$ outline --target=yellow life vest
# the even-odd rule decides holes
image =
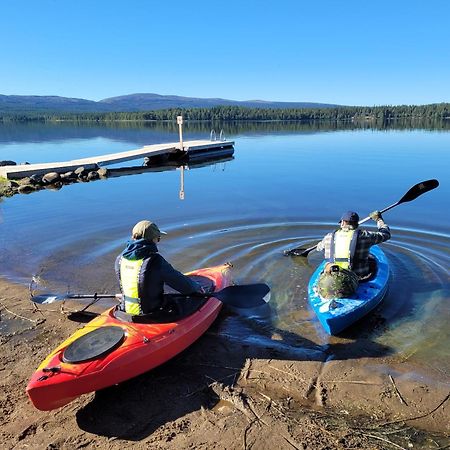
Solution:
[[[337,265],[344,269],[351,270],[356,247],[356,243],[359,232],[359,230],[349,229],[344,228],[334,232],[330,252],[330,257],[329,261],[336,265]]]
[[[126,314],[137,315],[142,313],[141,306],[141,300],[139,296],[138,282],[140,272],[144,259],[133,260],[129,260],[123,257],[120,259],[120,280]]]

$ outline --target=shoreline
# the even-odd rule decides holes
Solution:
[[[0,342],[2,346],[0,370],[2,374],[0,403],[1,419],[0,443],[2,448],[82,448],[149,448],[256,448],[390,448],[395,447],[408,448],[408,443],[419,449],[432,440],[442,447],[450,444],[450,386],[445,374],[419,373],[406,361],[400,362],[388,357],[331,359],[322,354],[311,361],[311,351],[300,346],[290,350],[283,350],[277,345],[262,348],[243,345],[220,335],[217,323],[202,338],[181,354],[164,365],[136,378],[96,393],[87,394],[58,410],[43,412],[34,409],[25,394],[25,388],[32,373],[47,354],[82,324],[69,321],[54,304],[37,312],[30,302],[27,288],[0,277]]]

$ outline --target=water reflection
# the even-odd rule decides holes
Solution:
[[[40,122],[27,122],[23,123],[11,122],[0,123],[0,143],[35,143],[81,139],[86,140],[99,138],[145,145],[150,143],[178,141],[179,133],[177,122],[163,121],[141,122],[86,122],[49,122],[44,124]],[[212,129],[223,130],[225,136],[277,134],[308,133],[335,131],[379,130],[383,131],[396,130],[411,130],[450,131],[450,120],[442,120],[423,118],[414,119],[367,121],[258,121],[230,121],[226,122],[192,121],[183,124],[185,134],[192,140],[208,137]]]
[[[234,278],[237,283],[265,282],[272,287],[271,311],[250,311],[247,320],[230,314],[220,322],[220,332],[258,349],[270,345],[284,349],[309,346],[327,357],[346,358],[364,351],[353,344],[344,348],[343,344],[358,341],[367,344],[373,355],[386,353],[419,364],[431,364],[438,370],[448,374],[449,264],[450,212],[443,208],[450,194],[450,186],[444,182],[448,176],[450,133],[424,130],[394,132],[395,124],[365,131],[366,124],[346,124],[334,131],[333,124],[231,123],[213,127],[224,128],[227,138],[235,133],[235,153],[232,158],[213,161],[190,161],[179,174],[176,166],[121,168],[104,181],[74,184],[57,192],[41,191],[37,194],[6,199],[0,204],[0,254],[1,272],[28,283],[32,274],[39,273],[49,284],[49,290],[65,291],[69,283],[73,292],[115,292],[118,288],[113,269],[114,259],[126,243],[131,225],[144,218],[152,218],[170,233],[160,246],[161,253],[179,269],[185,271],[231,261],[234,265]],[[330,337],[323,330],[309,307],[306,297],[306,288],[310,275],[323,257],[316,251],[307,258],[285,258],[281,251],[294,246],[310,246],[334,228],[342,210],[355,209],[363,215],[395,200],[405,187],[430,178],[438,178],[442,185],[427,196],[391,211],[385,218],[393,231],[393,239],[383,245],[391,265],[393,278],[388,295],[379,308],[342,336]],[[1,145],[2,159],[16,159],[17,153],[35,157],[65,151],[78,155],[87,149],[102,154],[134,145],[174,141],[178,138],[176,124],[151,124],[123,126],[116,123],[83,127],[32,124],[11,126],[8,143]],[[186,124],[185,133],[191,139],[208,136],[212,124]],[[185,201],[179,201],[180,190],[185,193]]]

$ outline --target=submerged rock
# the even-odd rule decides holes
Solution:
[[[61,189],[63,185],[62,182],[58,181],[52,184],[48,184],[43,187],[48,190],[57,191]]]
[[[19,192],[17,193],[24,194],[28,194],[35,191],[36,190],[35,186],[34,186],[30,184],[25,184],[20,186],[19,187],[17,191]]]

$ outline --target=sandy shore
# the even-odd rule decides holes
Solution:
[[[385,357],[376,358],[352,357],[348,352],[340,358],[330,358],[321,351],[311,360],[314,349],[304,349],[300,339],[296,350],[288,350],[276,345],[281,336],[274,335],[274,347],[259,348],[245,347],[220,335],[217,324],[192,347],[165,365],[132,380],[96,393],[86,395],[59,410],[44,412],[36,410],[28,400],[25,390],[29,378],[42,359],[58,344],[82,324],[71,321],[52,305],[38,312],[34,310],[25,287],[0,280],[0,340],[1,344],[0,385],[0,449],[70,449],[91,448],[114,449],[132,448],[173,449],[341,449],[446,448],[450,444],[449,383],[444,379],[433,379],[430,374],[417,375],[408,365]]]

